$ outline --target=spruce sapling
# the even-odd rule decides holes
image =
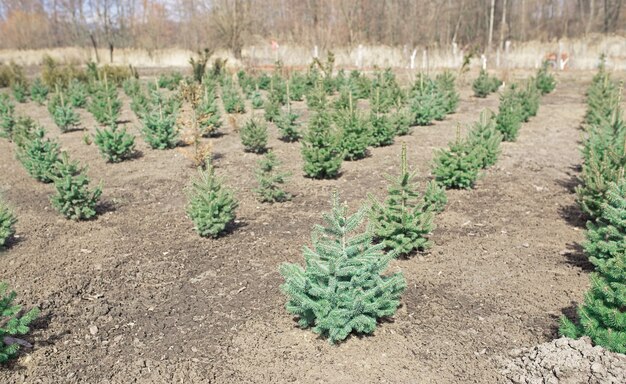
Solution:
[[[0,195],[0,251],[4,248],[15,233],[15,225],[17,221],[15,216],[8,206]]]
[[[351,161],[361,159],[367,156],[368,151],[368,147],[370,143],[370,133],[368,127],[368,122],[356,113],[352,106],[352,98],[349,93],[349,103],[348,108],[337,112],[337,125],[340,131],[340,145],[344,155],[344,160],[349,160]]]
[[[0,96],[0,137],[5,137],[10,139],[12,135],[12,131],[15,123],[14,109],[15,107],[8,95],[2,93]]]
[[[566,317],[562,317],[559,331],[561,335],[572,338],[577,338],[583,336],[589,336],[596,345],[602,346],[613,352],[626,353],[626,313],[624,309],[626,305],[626,252],[617,251],[621,244],[600,243],[596,241],[606,241],[593,235],[588,240],[596,243],[594,247],[586,246],[594,254],[589,254],[591,263],[595,266],[596,270],[590,277],[591,287],[585,296],[584,303],[578,307],[578,322],[575,323]],[[612,183],[607,194],[607,206],[611,207],[603,218],[622,221],[626,204],[626,181],[622,178],[617,184]],[[610,231],[615,230],[611,235],[622,236],[622,242],[626,233],[621,232],[622,228],[605,228]],[[596,247],[600,248],[608,245],[614,252],[597,252]]]
[[[12,84],[11,88],[15,99],[18,103],[26,103],[28,100],[28,89],[24,81],[17,81]]]
[[[63,133],[68,132],[77,128],[80,123],[80,119],[78,115],[75,111],[71,104],[66,102],[63,93],[58,91],[57,88],[57,93],[59,96],[60,101],[54,108],[52,115],[53,119],[55,123]]]
[[[370,113],[369,124],[370,144],[375,147],[379,147],[392,145],[396,134],[395,127],[392,125],[388,115],[382,114]]]
[[[44,129],[40,127],[35,130],[33,138],[25,141],[21,147],[18,146],[17,157],[29,174],[34,178],[45,183],[49,183],[53,181],[53,177],[55,173],[55,168],[59,160],[59,156],[60,152],[58,143],[49,139],[44,139],[45,133]]]
[[[222,125],[221,116],[218,108],[217,99],[213,90],[209,90],[209,87],[206,83],[203,85],[204,93],[203,97],[196,107],[196,113],[200,131],[203,137],[208,137],[217,135],[219,129]]]
[[[194,224],[194,228],[199,235],[203,237],[211,237],[215,238],[221,235],[235,221],[235,210],[239,206],[231,191],[223,186],[222,181],[215,176],[213,167],[209,164],[206,170],[199,169],[197,177],[192,179],[190,186],[186,190],[188,198],[188,203],[186,207],[186,212]]]
[[[286,142],[293,142],[298,141],[301,137],[300,129],[300,125],[297,121],[299,115],[292,112],[288,104],[287,110],[282,112],[279,118],[275,122],[276,126],[281,134],[280,139]]]
[[[392,113],[390,117],[390,122],[391,128],[395,133],[396,136],[402,136],[407,135],[411,133],[411,123],[413,120],[410,113],[407,108],[403,108]]]
[[[500,154],[500,144],[502,140],[502,135],[496,128],[493,114],[487,110],[483,110],[480,114],[479,120],[475,123],[468,136],[468,145],[476,150],[479,158],[480,167],[484,169],[489,167],[495,164]]]
[[[522,113],[521,117],[523,122],[527,122],[532,117],[536,116],[540,103],[540,99],[541,95],[533,79],[527,81],[524,87],[515,92],[521,106]]]
[[[448,201],[445,189],[434,180],[432,180],[427,183],[426,188],[423,195],[423,199],[424,203],[423,208],[424,211],[431,211],[437,213],[443,212]]]
[[[54,176],[54,185],[57,193],[51,197],[52,206],[68,219],[77,220],[84,220],[92,218],[97,215],[96,206],[98,201],[102,193],[102,185],[96,187],[93,191],[89,190],[90,179],[84,174],[87,168],[82,168],[75,163],[70,161],[67,153],[63,152],[61,161],[57,163],[57,176]]]
[[[510,87],[501,95],[498,113],[496,117],[496,129],[501,132],[503,136],[503,140],[511,142],[516,140],[523,118],[523,109],[518,97],[516,94],[516,90],[514,87]]]
[[[377,325],[378,319],[394,315],[400,303],[400,297],[406,286],[404,276],[399,272],[389,275],[384,274],[388,264],[395,256],[392,252],[384,253],[382,244],[373,245],[370,231],[357,232],[367,214],[367,208],[362,208],[355,214],[348,216],[346,204],[341,204],[336,194],[333,196],[331,212],[323,215],[325,226],[316,225],[312,235],[312,247],[304,247],[305,266],[285,263],[280,268],[280,272],[286,281],[280,288],[288,297],[286,308],[289,313],[298,317],[298,325],[303,328],[311,327],[314,332],[327,338],[330,343],[337,343],[347,338],[351,333],[370,334],[374,332]]]
[[[42,82],[40,78],[36,78],[31,85],[30,90],[31,99],[36,102],[40,105],[43,105],[47,99],[48,94],[50,89]]]
[[[490,93],[494,92],[494,82],[493,80],[484,69],[481,69],[479,75],[472,84],[472,88],[475,96],[481,98],[486,98]]]
[[[466,140],[461,139],[460,132],[457,131],[457,139],[449,145],[449,149],[441,149],[436,154],[433,173],[437,182],[447,188],[469,189],[473,187],[478,176],[481,165],[480,160],[480,156],[477,150],[470,146]]]
[[[290,174],[278,172],[277,168],[281,165],[273,152],[269,151],[258,163],[259,168],[256,173],[256,176],[259,186],[255,191],[260,202],[266,202],[270,203],[287,201],[291,199],[291,195],[282,189],[282,185],[285,184],[287,178]]]
[[[107,128],[101,130],[96,127],[96,133],[94,137],[94,141],[98,147],[103,157],[110,163],[116,163],[132,157],[134,151],[135,141],[135,137],[127,133],[125,128],[120,129],[116,126]]]
[[[71,105],[76,108],[83,108],[87,105],[87,101],[88,93],[87,88],[85,84],[76,79],[72,79],[70,82],[67,90],[68,100]]]
[[[179,133],[176,123],[176,114],[173,110],[178,108],[172,106],[166,101],[160,99],[154,101],[155,105],[149,106],[149,110],[144,113],[142,117],[142,121],[143,125],[142,130],[145,140],[152,148],[161,150],[173,148],[178,144]]]
[[[22,307],[14,303],[17,294],[13,291],[7,293],[8,287],[6,283],[0,281],[0,364],[3,364],[16,357],[22,346],[32,347],[27,341],[19,338],[19,336],[27,335],[30,331],[29,325],[39,316],[39,308],[34,308],[22,315]]]
[[[446,71],[436,76],[435,81],[439,93],[443,95],[443,109],[446,114],[450,114],[455,112],[458,106],[459,100],[459,95],[456,89],[455,81],[455,77],[450,71]]]
[[[245,151],[259,154],[264,153],[267,149],[268,137],[267,124],[255,118],[250,118],[240,130],[240,137]]]
[[[556,86],[556,81],[553,75],[548,72],[548,68],[549,64],[547,61],[544,61],[540,69],[538,70],[535,81],[537,87],[542,95],[548,94],[554,90]]]
[[[257,89],[252,95],[251,100],[251,102],[253,109],[260,109],[264,107],[264,102],[263,98],[261,94]]]
[[[370,196],[372,201],[371,220],[376,237],[397,256],[407,256],[416,251],[422,251],[430,247],[428,236],[434,228],[433,221],[433,215],[431,211],[424,209],[424,203],[417,189],[417,183],[414,181],[416,174],[408,170],[406,155],[406,145],[403,143],[401,157],[401,167],[400,174],[395,178],[388,176],[390,183],[388,190],[388,196],[382,204]]]
[[[308,126],[308,131],[303,139],[302,148],[302,154],[304,161],[304,172],[307,177],[322,179],[334,178],[338,175],[344,155],[339,142],[340,137],[333,129],[330,117],[322,107],[309,119]]]

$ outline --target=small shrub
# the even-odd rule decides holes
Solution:
[[[8,287],[6,283],[0,281],[0,364],[3,364],[16,357],[22,345],[29,346],[31,345],[24,340],[20,339],[15,336],[22,336],[28,334],[30,330],[29,326],[39,315],[39,309],[34,308],[22,315],[22,306],[14,304],[15,299],[18,295],[13,291],[7,293]]]
[[[235,210],[239,206],[231,191],[222,185],[222,181],[217,178],[214,173],[214,169],[209,165],[206,171],[200,170],[197,177],[193,179],[187,190],[188,202],[186,209],[187,214],[194,224],[194,228],[199,235],[203,237],[211,237],[215,238],[221,235],[235,220]]]
[[[30,175],[34,178],[45,183],[49,183],[53,181],[56,166],[59,161],[59,156],[60,152],[58,143],[49,139],[44,139],[45,133],[44,129],[40,127],[34,131],[34,138],[25,142],[22,147],[18,147],[17,156],[19,160]]]
[[[427,183],[426,188],[423,195],[423,210],[438,213],[442,212],[447,204],[448,201],[445,189],[434,180],[432,180]]]
[[[30,90],[30,95],[32,100],[36,102],[40,105],[43,105],[47,99],[47,97],[49,92],[49,88],[44,84],[40,78],[36,78],[31,85]]]
[[[302,154],[304,161],[304,172],[307,177],[322,179],[334,178],[338,175],[344,155],[339,142],[340,137],[332,128],[330,116],[323,110],[319,110],[313,114],[308,123],[308,131],[303,139],[302,148]]]
[[[457,139],[452,143],[450,143],[449,149],[443,149],[438,151],[435,156],[434,169],[435,180],[441,185],[447,188],[469,189],[473,187],[478,175],[480,167],[480,157],[476,149],[470,146],[466,141],[461,139],[457,132]]]
[[[24,83],[26,80],[22,67],[13,62],[8,64],[0,63],[0,88],[8,87],[15,83],[19,82]]]
[[[417,190],[417,185],[414,181],[415,173],[409,173],[406,156],[406,145],[402,145],[401,170],[397,178],[389,177],[391,183],[388,188],[388,196],[383,204],[371,197],[372,202],[371,219],[376,237],[397,256],[407,256],[416,251],[422,251],[430,247],[428,236],[434,228],[433,221],[433,214],[428,210],[424,210],[424,203]]]
[[[87,82],[88,78],[86,72],[72,65],[61,65],[49,56],[45,56],[42,63],[43,67],[42,72],[42,79],[44,84],[50,89],[54,89],[55,87],[66,88],[72,81]]]
[[[17,221],[16,217],[3,200],[0,195],[0,251],[6,246],[8,242],[15,233],[15,225]]]
[[[135,145],[135,137],[127,133],[125,128],[119,130],[116,126],[110,128],[101,130],[96,127],[96,133],[94,137],[94,141],[98,147],[103,157],[109,162],[116,163],[132,157]]]
[[[270,203],[279,202],[290,200],[291,196],[281,188],[289,175],[288,173],[282,173],[277,171],[277,168],[281,165],[274,153],[270,151],[258,162],[259,169],[257,170],[256,175],[259,186],[255,191],[260,202],[266,202]]]
[[[255,153],[262,153],[267,150],[268,134],[267,129],[267,125],[263,122],[253,118],[246,122],[240,131],[241,142],[242,142],[245,151]]]
[[[57,168],[58,176],[54,176],[54,183],[56,194],[51,197],[52,206],[56,209],[68,219],[77,220],[84,220],[92,218],[97,215],[96,206],[98,201],[102,193],[102,187],[98,186],[93,191],[89,190],[90,179],[83,173],[87,170],[78,166],[70,161],[66,153],[63,153],[62,160],[58,163]]]
[[[400,303],[400,297],[406,286],[406,281],[400,272],[389,275],[383,274],[394,254],[382,252],[382,245],[373,245],[371,233],[367,231],[354,234],[367,214],[367,210],[363,208],[353,215],[347,217],[347,207],[338,202],[338,196],[333,196],[331,213],[324,214],[325,226],[315,226],[312,247],[304,247],[305,269],[297,264],[282,264],[279,270],[286,282],[280,288],[288,297],[286,308],[289,313],[298,317],[298,325],[303,328],[312,327],[312,331],[329,339],[329,343],[337,343],[347,338],[350,333],[367,334],[373,333],[380,318],[392,316]]]

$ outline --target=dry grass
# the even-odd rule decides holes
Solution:
[[[559,42],[528,42],[522,43],[512,42],[507,53],[502,50],[488,56],[488,68],[537,68],[547,55],[561,51],[570,57],[567,68],[581,70],[595,69],[600,53],[607,53],[609,69],[626,70],[626,37],[593,35],[585,39],[564,39]],[[410,68],[411,58],[415,48],[414,70],[449,68],[459,68],[466,51],[457,46],[435,48],[413,47],[365,46],[333,49],[336,59],[336,66],[344,68],[364,68],[383,67]],[[275,51],[267,44],[248,46],[243,51],[243,58],[240,62],[225,51],[217,51],[213,57],[227,58],[228,66],[237,68],[245,65],[258,67],[271,66],[280,59],[286,67],[306,67],[311,63],[314,48],[290,45],[282,45]],[[142,68],[187,67],[189,59],[195,52],[182,49],[172,48],[152,51],[136,49],[115,49],[113,64],[129,65]],[[13,62],[26,66],[40,65],[44,56],[48,55],[62,63],[79,64],[95,59],[93,49],[70,47],[64,48],[33,50],[0,50],[0,62]],[[109,52],[103,48],[99,53],[102,63],[109,63]],[[481,66],[480,58],[472,59],[472,67]],[[319,52],[320,56],[326,56],[320,47]]]

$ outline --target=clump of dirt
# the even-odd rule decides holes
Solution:
[[[509,352],[510,357],[502,362],[501,372],[511,383],[528,384],[532,383],[563,384],[594,383],[602,384],[613,383],[626,383],[626,356],[611,352],[599,346],[594,347],[587,336],[577,340],[562,338],[538,345],[532,348],[515,349]]]

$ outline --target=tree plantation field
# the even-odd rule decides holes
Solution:
[[[396,313],[380,319],[372,335],[352,334],[335,346],[309,329],[301,329],[285,307],[287,297],[279,288],[284,282],[278,267],[285,262],[303,265],[303,246],[310,246],[313,226],[323,223],[322,214],[331,210],[331,195],[335,190],[351,214],[374,198],[384,200],[389,182],[385,175],[399,175],[402,147],[405,143],[408,168],[417,172],[420,193],[433,178],[431,172],[436,150],[466,134],[485,108],[497,113],[501,91],[475,98],[471,83],[479,74],[474,70],[455,82],[460,96],[457,111],[430,125],[414,126],[408,135],[394,137],[392,145],[369,148],[366,158],[343,162],[336,179],[305,178],[300,141],[281,141],[275,122],[265,122],[264,109],[253,109],[252,99],[245,99],[245,114],[225,113],[219,96],[222,125],[217,135],[165,150],[152,149],[144,139],[139,118],[130,108],[131,100],[120,88],[121,111],[116,123],[135,137],[136,152],[120,163],[106,162],[92,139],[100,125],[86,109],[75,108],[80,123],[63,134],[45,104],[15,102],[15,116],[31,116],[75,160],[86,166],[92,189],[103,183],[94,219],[79,221],[66,219],[49,202],[56,188],[32,178],[16,158],[16,143],[0,138],[0,192],[18,219],[14,239],[0,255],[0,278],[18,293],[17,302],[26,308],[37,307],[42,311],[25,338],[33,348],[22,348],[17,358],[0,368],[1,383],[471,383],[509,382],[500,371],[510,351],[557,339],[560,316],[573,316],[588,287],[592,267],[581,249],[585,223],[574,193],[581,163],[581,125],[585,112],[585,92],[595,72],[557,72],[557,89],[541,97],[538,114],[522,124],[515,142],[503,142],[496,164],[480,172],[473,189],[448,189],[445,210],[435,215],[430,248],[390,261],[388,272],[402,272],[407,283]],[[188,198],[185,188],[197,174],[189,155],[195,145],[210,143],[214,171],[238,201],[235,221],[218,237],[200,237],[186,212]],[[271,204],[258,202],[256,171],[263,155],[244,150],[239,132],[253,114],[268,127],[268,146],[281,163],[280,170],[291,173],[283,187],[292,200]],[[293,101],[290,108],[300,116],[302,134],[313,114],[305,101]],[[370,110],[370,99],[350,100],[356,110]],[[527,79],[534,71],[509,72],[509,81]],[[409,78],[399,74],[401,87],[410,87]],[[143,87],[155,78],[141,77]],[[13,96],[7,87],[0,91]],[[341,98],[337,92],[329,100]]]

